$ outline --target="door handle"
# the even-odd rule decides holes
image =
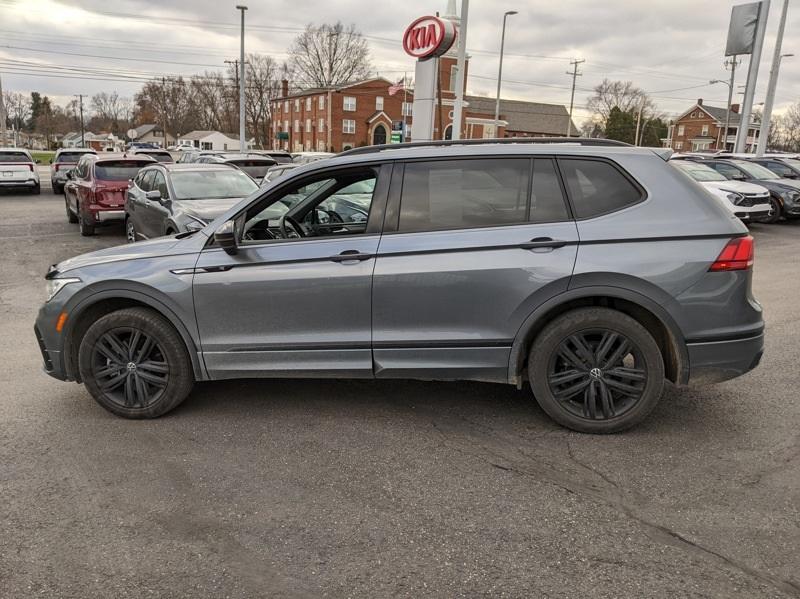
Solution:
[[[330,255],[329,260],[336,262],[363,261],[370,259],[375,255],[362,253],[357,250],[346,250],[337,255],[331,256]]]
[[[529,242],[524,242],[518,246],[522,249],[536,249],[543,248],[554,249],[564,247],[568,242],[564,240],[559,240],[548,237],[539,237],[530,240]]]

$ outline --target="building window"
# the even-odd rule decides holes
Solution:
[[[283,130],[288,132],[289,130],[289,122],[288,120],[284,120],[283,125]]]
[[[413,103],[407,102],[403,102],[402,105],[402,116],[412,116],[412,111]]]
[[[311,119],[306,119],[305,127],[307,132],[311,132],[312,127],[311,126]]]
[[[375,100],[375,107],[376,111],[382,111],[384,108],[384,98],[381,96],[377,96]]]
[[[300,120],[296,119],[294,121],[294,126],[293,128],[294,132],[299,132],[299,121]]]
[[[318,109],[320,110],[324,110],[325,106],[325,95],[320,95],[318,101]]]
[[[343,126],[342,130],[344,134],[355,134],[355,130],[356,124],[355,120],[349,119],[343,119]]]
[[[346,111],[356,111],[356,98],[351,96],[345,96],[343,100],[343,109]]]
[[[702,133],[700,133],[704,136],[707,136],[709,131],[709,126],[706,124],[705,123],[702,127]]]
[[[325,120],[322,118],[320,118],[318,122],[318,130],[319,132],[323,132],[325,129]]]
[[[306,100],[305,107],[306,111],[310,111],[312,106],[312,99],[311,97],[307,97]]]
[[[288,113],[289,109],[289,103],[288,101],[284,101],[284,112],[287,113]]]
[[[690,116],[692,117],[690,118],[695,118],[696,116],[696,112],[692,112]]]
[[[448,89],[450,91],[455,91],[456,80],[457,76],[457,65],[453,64],[455,65],[451,65],[450,74],[450,79]]]
[[[684,134],[684,129],[685,131],[684,125],[679,125],[677,135],[679,136],[683,136]]]
[[[295,99],[294,102],[294,110],[295,112],[299,112],[300,108],[299,99]]]
[[[681,150],[683,147],[683,143],[682,141],[679,141],[675,142],[675,149],[677,150]]]

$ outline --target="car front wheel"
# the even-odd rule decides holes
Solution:
[[[126,239],[128,243],[135,243],[137,240],[137,235],[134,223],[129,216],[125,221]]]
[[[87,331],[80,344],[78,360],[81,378],[94,399],[103,407],[116,415],[132,419],[155,418],[173,409],[187,397],[193,385],[193,371],[187,351],[180,337],[171,324],[156,312],[145,308],[129,308],[110,313],[96,321]]]
[[[765,216],[758,219],[757,218],[757,222],[765,223],[769,224],[773,224],[779,221],[782,215],[782,207],[780,202],[774,197],[770,197],[769,204],[770,202],[770,212]]]
[[[545,327],[533,343],[529,356],[528,369],[529,379],[535,398],[544,411],[560,424],[576,431],[590,433],[614,433],[630,428],[645,419],[658,403],[662,394],[665,375],[662,355],[652,335],[634,319],[618,311],[606,308],[581,308],[561,315]]]

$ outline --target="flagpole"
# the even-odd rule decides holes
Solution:
[[[403,130],[402,134],[403,138],[403,143],[406,142],[406,111],[405,109],[407,105],[407,84],[406,80],[407,72],[404,72],[403,82],[404,96],[404,100],[402,110],[401,108],[403,126]]]

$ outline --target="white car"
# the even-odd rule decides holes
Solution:
[[[298,164],[306,164],[334,156],[335,154],[327,152],[297,152],[292,154],[293,163]]]
[[[40,180],[36,164],[28,150],[17,148],[0,148],[0,188],[19,188],[26,189],[33,194],[40,194]]]
[[[760,185],[740,181],[730,180],[715,170],[700,162],[692,160],[669,160],[671,164],[688,175],[717,197],[722,199],[727,208],[744,222],[755,221],[770,215],[771,210],[769,191]]]
[[[182,152],[187,151],[192,151],[196,149],[195,147],[189,144],[181,144],[174,147],[174,151]]]

